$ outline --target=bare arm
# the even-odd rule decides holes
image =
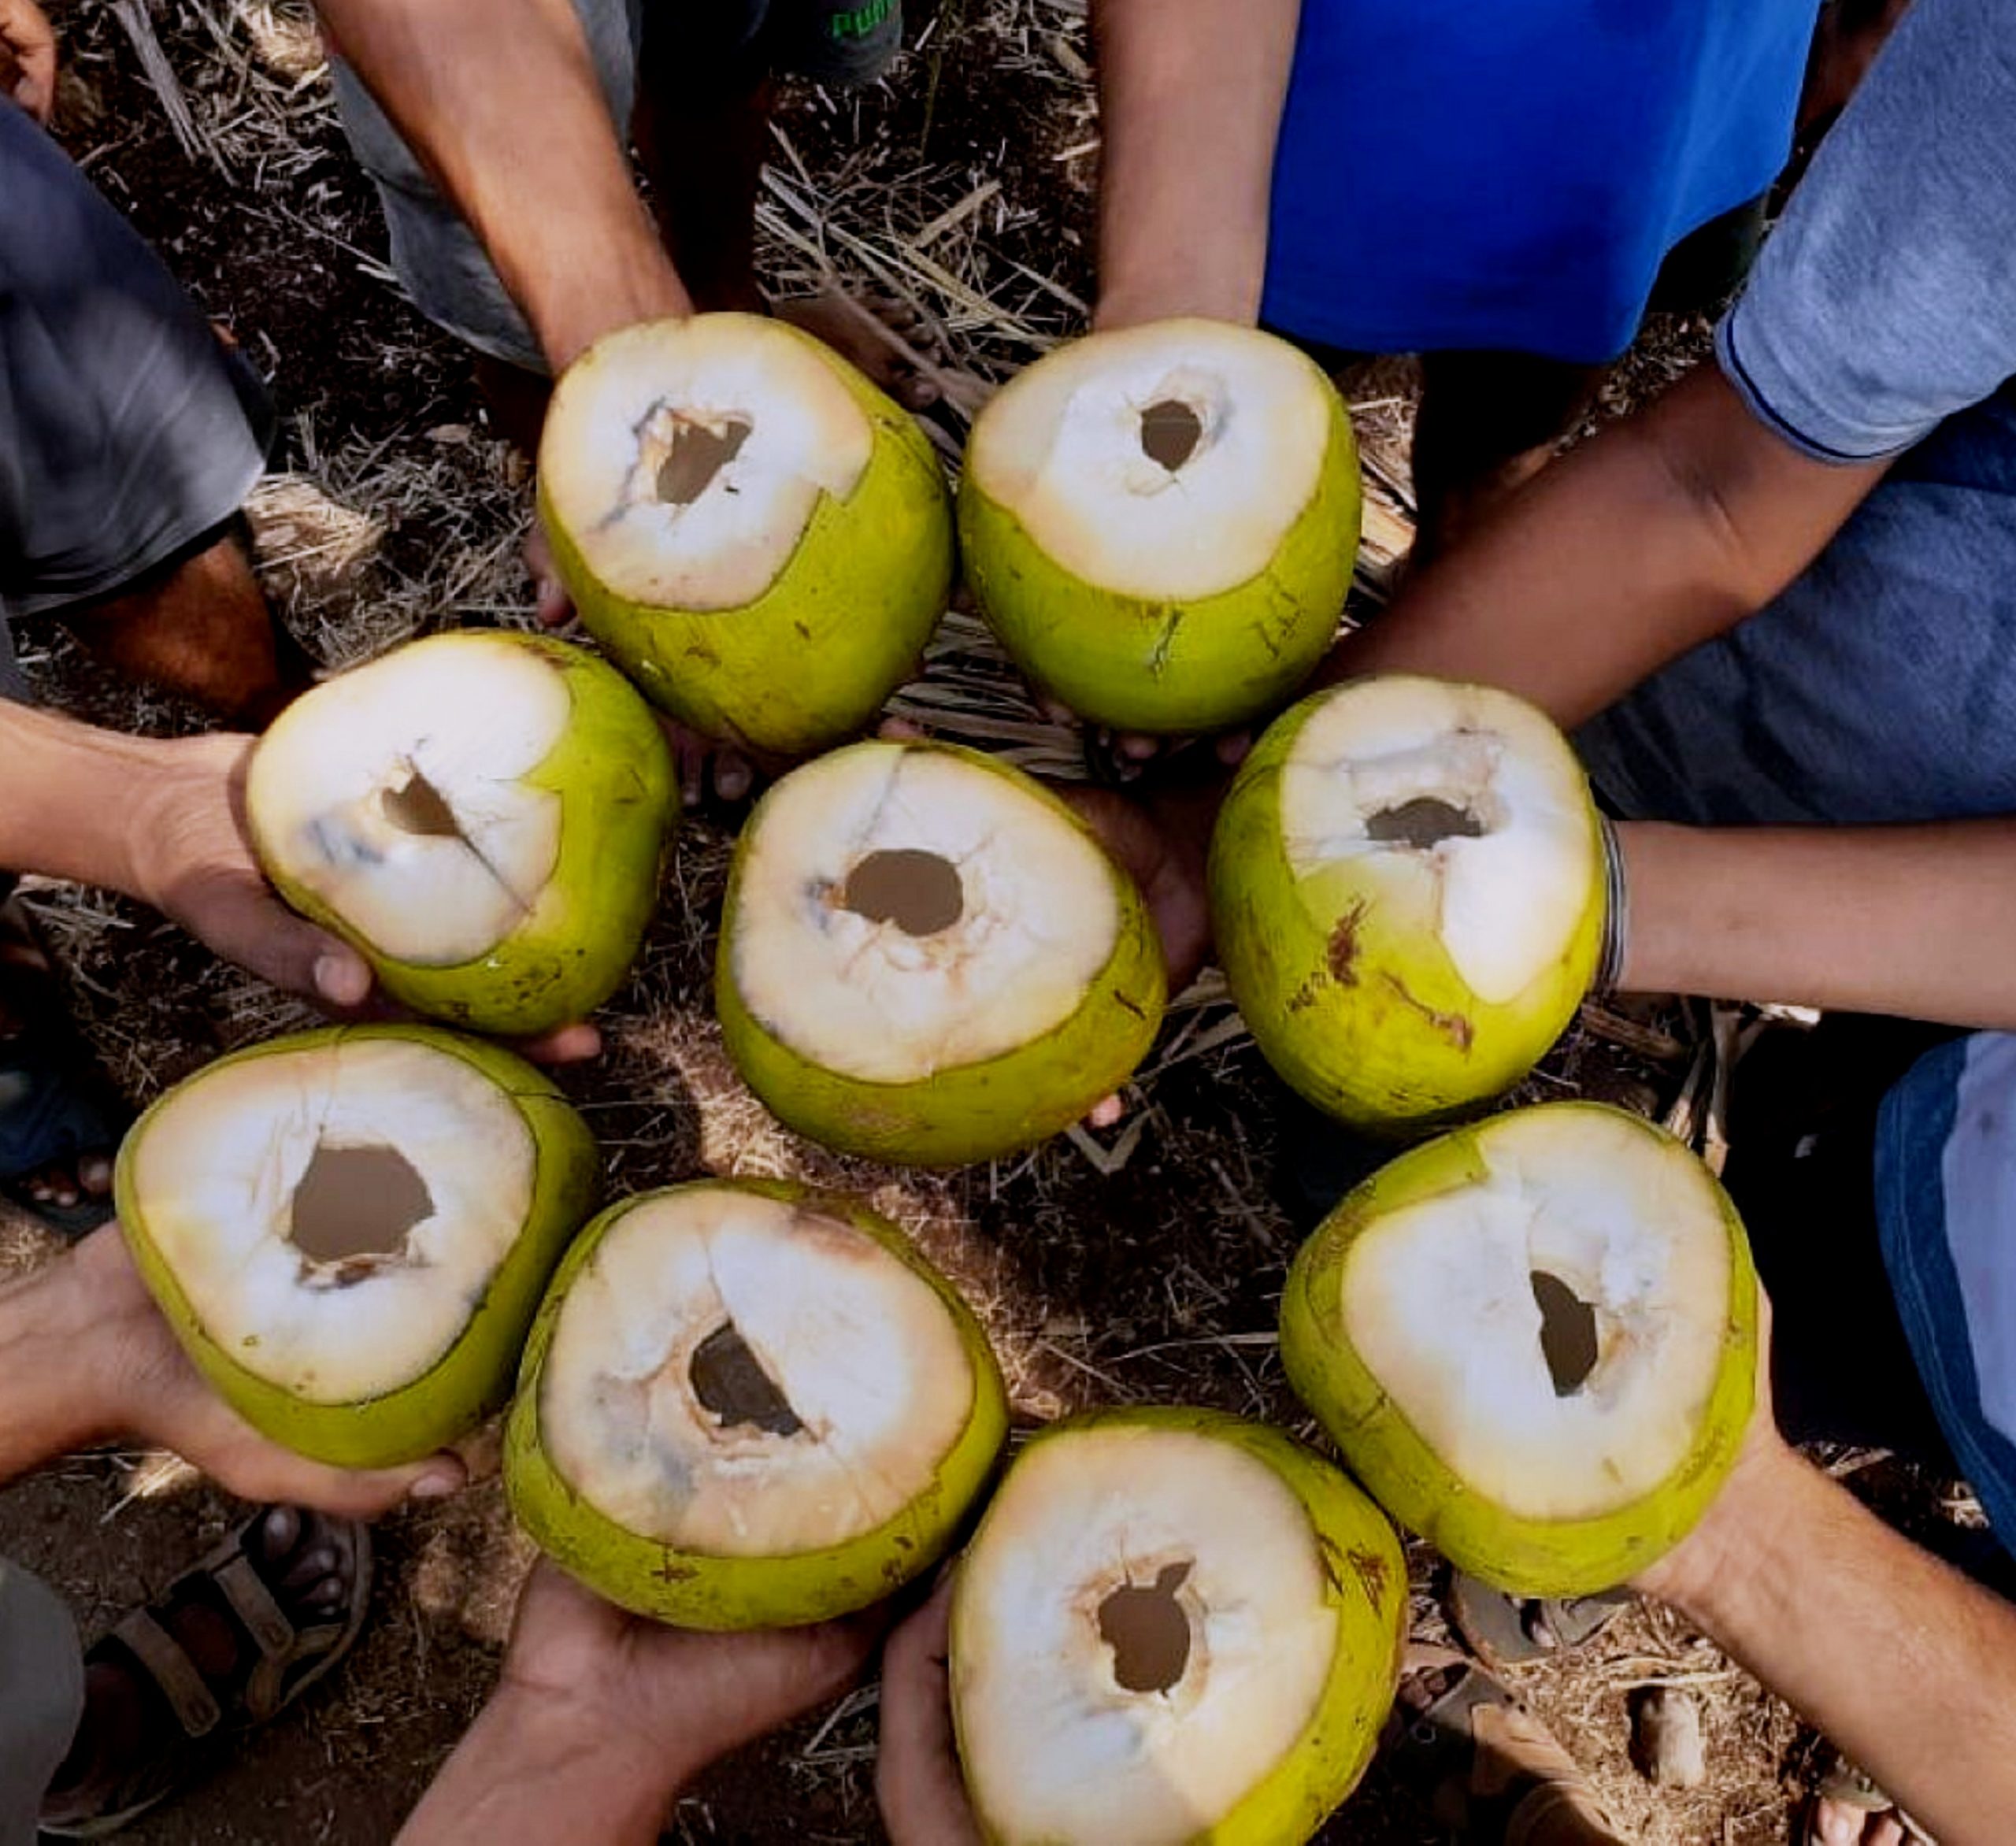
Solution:
[[[1651,406],[1604,430],[1547,470],[1464,544],[1424,571],[1383,617],[1340,643],[1320,676],[1330,681],[1376,672],[1408,671],[1495,684],[1523,695],[1569,728],[1593,715],[1664,664],[1756,612],[1807,566],[1884,475],[1888,462],[1836,466],[1808,459],[1758,421],[1715,365],[1704,365]]]
[[[1893,1800],[1946,1846],[1993,1846],[2007,1839],[2016,1794],[2016,1609],[1911,1544],[1767,1430],[1758,1436],[1700,1529],[1642,1581],[1640,1586],[1673,1603],[1870,1774]]]
[[[1620,825],[1629,895],[1629,921],[1622,984],[1639,992],[1673,992],[1880,1013],[1986,1029],[2016,1029],[2016,820],[1997,818],[1888,828],[1695,829],[1652,823]]]
[[[1252,324],[1258,317],[1266,263],[1273,160],[1299,19],[1299,0],[1095,0],[1093,12],[1102,124],[1098,325],[1110,328],[1183,313]]]
[[[633,187],[624,150],[628,125],[612,123],[583,32],[569,0],[317,0],[317,8],[347,60],[484,245],[506,286],[524,313],[556,372],[602,333],[639,319],[691,313],[693,307]]]

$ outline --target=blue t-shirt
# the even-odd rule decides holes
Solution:
[[[1614,358],[1631,343],[1665,254],[1692,230],[1765,191],[1785,163],[1818,0],[1304,0],[1293,72],[1277,154],[1264,317],[1285,332],[1355,350],[1512,350],[1590,364]]]

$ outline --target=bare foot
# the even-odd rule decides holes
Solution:
[[[774,317],[813,335],[848,360],[907,410],[921,410],[958,391],[948,392],[949,379],[938,341],[921,315],[903,302],[878,295],[862,299],[835,287],[819,295],[773,302],[771,310]]]

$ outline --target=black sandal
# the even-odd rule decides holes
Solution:
[[[273,1508],[267,1507],[175,1581],[161,1597],[126,1616],[87,1653],[86,1663],[110,1662],[133,1675],[159,1700],[173,1722],[161,1726],[156,1741],[115,1773],[93,1779],[45,1809],[39,1824],[43,1834],[66,1839],[98,1839],[123,1828],[198,1778],[234,1736],[267,1722],[295,1702],[347,1655],[362,1628],[370,1599],[373,1569],[369,1530],[360,1523],[296,1508],[302,1525],[295,1555],[313,1545],[328,1545],[350,1574],[346,1600],[330,1620],[298,1627],[247,1549]],[[207,1678],[176,1637],[166,1619],[174,1611],[198,1604],[228,1621],[238,1639],[237,1663],[223,1678]]]

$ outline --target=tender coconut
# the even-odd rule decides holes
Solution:
[[[323,901],[381,955],[418,966],[454,966],[480,959],[509,937],[536,906],[559,859],[563,817],[561,795],[524,780],[556,749],[574,710],[565,677],[552,662],[506,638],[465,632],[407,647],[335,678],[276,720],[252,758],[246,795],[273,871]],[[475,706],[482,723],[443,721]]]
[[[1347,1338],[1399,1413],[1459,1481],[1511,1514],[1536,1521],[1588,1520],[1629,1506],[1659,1488],[1695,1449],[1725,1359],[1732,1257],[1722,1195],[1705,1166],[1634,1120],[1606,1110],[1538,1109],[1496,1118],[1475,1136],[1479,1177],[1372,1219],[1351,1245],[1342,1274],[1342,1319]]]
[[[847,499],[870,463],[876,438],[868,416],[836,370],[791,329],[751,315],[702,315],[684,323],[644,322],[606,336],[565,373],[554,391],[542,439],[543,489],[550,514],[572,537],[589,569],[615,595],[632,603],[693,611],[736,609],[760,599],[788,564],[822,495]]]
[[[1046,554],[1083,582],[1148,601],[1195,602],[1244,584],[1267,571],[1317,488],[1332,439],[1332,406],[1324,378],[1310,358],[1285,342],[1221,322],[1180,318],[1096,335],[1059,349],[1015,378],[988,407],[984,440],[976,439],[968,459],[979,489],[1015,517]]]
[[[742,1003],[784,1044],[816,1066],[865,1082],[906,1084],[1025,1047],[1070,1018],[1113,955],[1122,922],[1113,868],[1085,832],[1014,781],[946,752],[872,742],[832,754],[799,769],[771,791],[745,846],[737,910],[728,949]]]
[[[313,1405],[344,1405],[383,1396],[427,1374],[458,1340],[526,1224],[538,1156],[532,1132],[511,1094],[468,1062],[421,1042],[347,1036],[217,1067],[169,1095],[127,1151],[132,1195],[143,1204],[146,1234],[216,1347],[245,1370]]]
[[[1123,1426],[1072,1431],[1032,1445],[1010,1472],[962,1569],[954,1620],[954,1692],[965,1770],[992,1839],[1028,1845],[1166,1846],[1198,1837],[1225,1816],[1291,1752],[1322,1703],[1340,1636],[1317,1536],[1305,1506],[1273,1468],[1228,1442],[1177,1429]]]
[[[1599,870],[1585,780],[1572,751],[1544,716],[1518,699],[1488,688],[1411,676],[1366,680],[1318,705],[1303,725],[1280,772],[1280,811],[1284,850],[1292,870],[1304,877],[1357,861],[1390,910],[1441,941],[1458,975],[1480,1001],[1496,1005],[1514,1001],[1558,960],[1589,905]]]
[[[861,1229],[805,1206],[732,1187],[693,1186],[643,1202],[614,1220],[567,1289],[539,1378],[540,1437],[557,1471],[585,1501],[628,1532],[687,1551],[733,1558],[776,1559],[843,1544],[881,1527],[926,1492],[971,1418],[976,1393],[972,1362],[952,1314],[928,1281]]]

